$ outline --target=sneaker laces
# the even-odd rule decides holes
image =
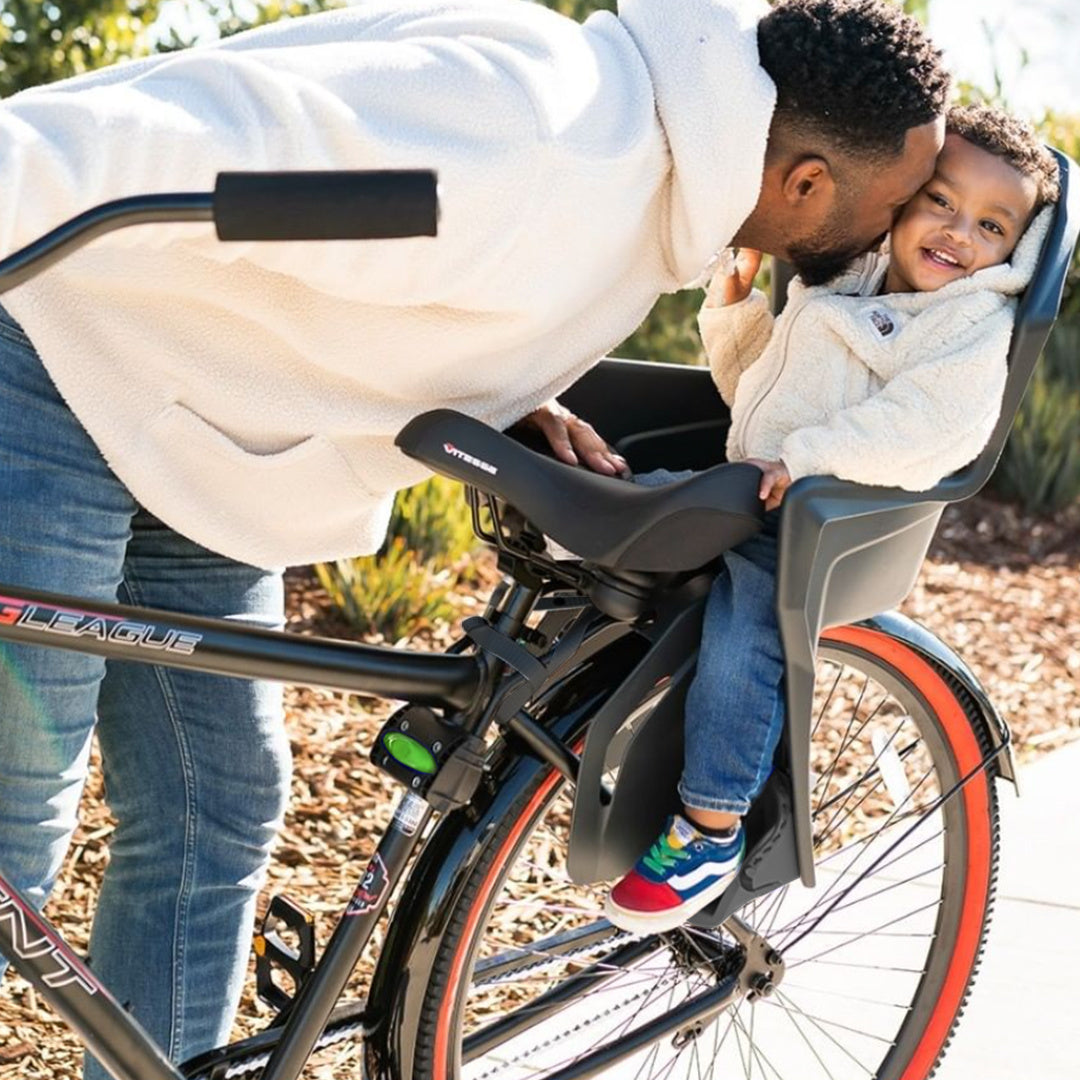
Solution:
[[[657,842],[652,845],[648,853],[644,856],[643,861],[648,868],[659,874],[672,867],[679,861],[684,860],[690,857],[689,853],[681,848],[676,848],[671,845],[668,838],[668,834],[663,834]]]

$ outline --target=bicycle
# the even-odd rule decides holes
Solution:
[[[681,930],[657,936],[623,934],[601,918],[592,885],[624,873],[669,810],[682,760],[678,721],[694,660],[701,610],[716,555],[758,528],[757,470],[716,461],[726,417],[702,370],[605,360],[563,398],[639,468],[677,464],[705,469],[686,484],[646,490],[563,465],[511,437],[446,409],[416,417],[397,437],[402,451],[467,484],[476,531],[498,549],[504,580],[447,654],[410,653],[327,639],[289,637],[234,624],[0,587],[0,638],[252,678],[265,677],[407,700],[376,737],[371,759],[406,789],[323,954],[317,960],[309,917],[285,897],[275,897],[256,940],[258,989],[278,1012],[265,1032],[173,1067],[54,930],[0,877],[0,949],[120,1080],[246,1077],[295,1080],[313,1051],[345,1039],[363,1039],[367,1073],[376,1078],[540,1077],[567,1080],[605,1074],[924,1079],[934,1072],[969,993],[989,921],[998,855],[996,779],[1014,780],[1008,729],[970,670],[944,642],[889,609],[909,591],[945,504],[977,491],[992,470],[1028,377],[1054,320],[1080,222],[1075,166],[1059,154],[1064,192],[1036,274],[1017,315],[1004,410],[992,441],[977,461],[926,494],[865,488],[821,477],[798,481],[784,499],[778,608],[786,656],[787,725],[771,778],[747,818],[748,858],[735,884]],[[229,207],[244,206],[244,236],[266,235],[246,214],[247,179],[230,179],[216,209],[210,196],[130,200],[94,211],[0,265],[0,289],[98,231],[149,215],[236,219]],[[374,928],[400,888],[365,1002],[340,1000],[347,981]],[[270,221],[289,181],[268,179]],[[420,199],[430,228],[433,186]]]

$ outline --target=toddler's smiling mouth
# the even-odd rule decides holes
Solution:
[[[963,268],[958,259],[950,253],[940,248],[922,248],[922,255],[924,260],[936,268],[944,270],[958,270]]]

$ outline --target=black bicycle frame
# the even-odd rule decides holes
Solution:
[[[112,1074],[122,1080],[182,1080],[182,1075],[169,1061],[141,1027],[106,990],[89,969],[70,949],[56,930],[38,914],[24,897],[0,875],[0,952],[7,956],[14,967],[68,1023],[81,1037],[85,1045]]]
[[[424,654],[322,638],[293,636],[222,619],[200,618],[117,604],[88,605],[83,599],[0,586],[0,641],[63,648],[97,655],[251,679],[263,679],[365,693],[455,709],[469,707],[484,683],[485,662],[477,655]],[[0,950],[81,1037],[86,1046],[119,1080],[179,1080],[182,1076],[132,1017],[121,1007],[51,926],[14,887],[0,875]],[[292,1006],[288,1036],[282,1046],[283,1061],[274,1063],[274,1075],[284,1080],[297,1077],[416,844],[430,810],[425,802],[406,792],[319,964]]]

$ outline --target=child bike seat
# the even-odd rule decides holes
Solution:
[[[404,453],[442,474],[482,490],[512,505],[545,535],[585,561],[619,571],[683,571],[696,569],[759,531],[764,511],[758,492],[760,470],[748,464],[723,464],[662,487],[646,487],[565,464],[532,450],[479,421],[455,411],[443,409],[420,414],[402,429],[395,442]]]

